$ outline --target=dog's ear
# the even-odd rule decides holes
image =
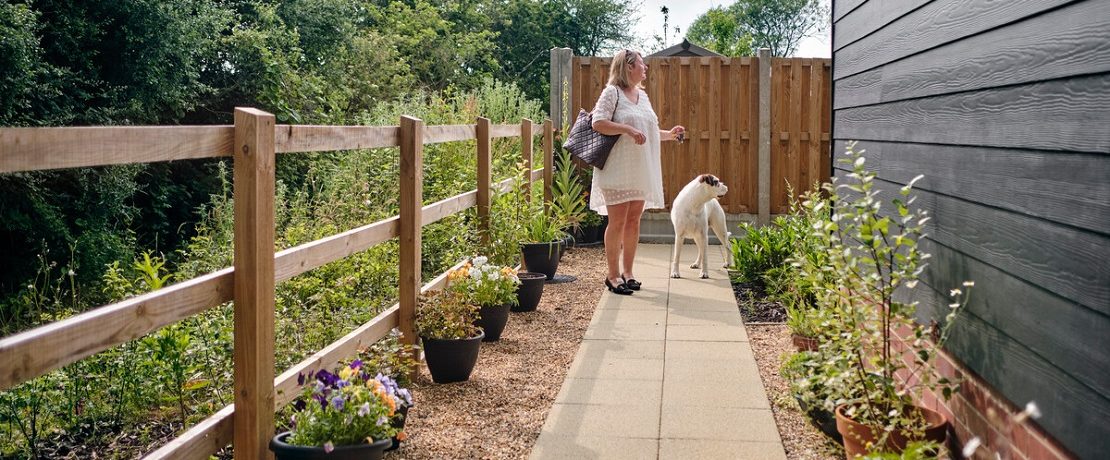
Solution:
[[[699,181],[707,184],[715,188],[719,182],[719,181],[716,177],[710,174],[704,174],[699,177]]]

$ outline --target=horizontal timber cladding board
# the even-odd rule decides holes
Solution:
[[[924,240],[920,247],[933,256],[922,276],[922,281],[946,295],[954,288],[961,288],[963,282],[970,280],[976,283],[971,289],[967,311],[1017,341],[1083,384],[1110,399],[1110,352],[1110,334],[1105,333],[1110,327],[1110,317],[1096,312],[1001,271],[990,265],[931,240]],[[919,319],[935,319],[942,322],[952,297],[930,299],[931,304],[920,312]]]
[[[856,41],[876,30],[886,27],[893,21],[931,1],[929,0],[869,0],[838,20],[833,42],[836,50]]]
[[[838,21],[847,14],[853,11],[868,0],[834,0],[833,13],[833,17],[834,21]]]
[[[1075,1],[1071,0],[1008,0],[1003,2],[980,0],[937,0],[904,16],[856,42],[844,46],[834,38],[836,64],[833,78],[838,80],[934,47],[986,31]],[[838,32],[843,26],[843,21],[837,23]],[[1024,33],[1015,29],[1014,35]]]
[[[1104,153],[1110,153],[1110,104],[1110,73],[1039,83],[836,110],[834,128],[837,138],[846,139],[952,144]]]
[[[987,382],[1002,396],[1020,408],[1033,400],[1044,415],[1035,422],[1081,458],[1103,458],[1110,449],[1110,410],[1110,399],[1060,371],[1056,363],[1044,360],[1020,342],[1008,336],[976,316],[965,312],[952,330],[946,349]],[[919,285],[915,293],[923,305],[944,305],[948,298],[925,285]],[[935,296],[938,300],[928,301],[926,296]]]
[[[1110,71],[1110,2],[1087,2],[1059,9],[952,43],[837,81],[836,108],[840,108],[1060,78],[1076,75]]]
[[[1098,154],[976,147],[878,142],[859,142],[857,149],[865,149],[868,169],[875,169],[880,178],[899,183],[906,183],[918,174],[925,175],[915,187],[1001,208],[1110,235],[1110,173],[1110,159]]]
[[[919,196],[915,205],[927,211],[932,218],[925,229],[934,240],[1068,299],[1110,316],[1110,265],[1104,262],[1110,259],[1110,238],[1043,220],[915,188],[914,194]],[[888,207],[900,184],[878,179],[875,186],[883,191],[881,198]],[[837,176],[847,173],[842,170],[836,170]]]

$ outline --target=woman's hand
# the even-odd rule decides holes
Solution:
[[[680,143],[684,141],[685,133],[686,129],[681,125],[677,125],[672,128],[669,132],[671,136],[671,139],[679,141]]]
[[[634,141],[638,145],[643,145],[646,141],[646,135],[639,130],[629,125],[625,134],[631,136]]]

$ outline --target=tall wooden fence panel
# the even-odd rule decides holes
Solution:
[[[828,59],[772,58],[771,121],[771,213],[787,213],[789,202],[787,184],[794,188],[795,194],[805,191],[815,182],[829,180],[831,168],[829,129],[831,121],[830,88],[830,68]]]
[[[645,59],[649,68],[646,90],[663,129],[679,124],[688,128],[687,143],[663,142],[662,160],[665,201],[669,208],[679,190],[697,174],[711,173],[720,177],[731,189],[721,200],[726,212],[734,214],[756,214],[759,208],[758,167],[760,87],[759,57],[666,57]],[[829,178],[830,68],[829,59],[772,58],[770,100],[772,127],[769,142],[771,146],[771,210],[775,213],[786,213],[786,181],[797,191],[807,188],[812,182]],[[607,81],[611,59],[598,57],[569,57],[571,69],[565,108],[561,102],[552,106],[569,113],[571,121],[580,107],[591,111]],[[563,99],[561,82],[552,81],[552,98]],[[553,52],[553,66],[560,66],[567,53]],[[567,113],[553,115],[553,119],[567,119]],[[558,78],[565,78],[565,72],[560,72]]]

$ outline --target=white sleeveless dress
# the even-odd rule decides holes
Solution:
[[[607,215],[606,205],[611,205],[640,200],[645,201],[645,209],[664,208],[660,153],[660,140],[658,120],[645,91],[638,89],[639,95],[638,102],[634,103],[617,86],[609,85],[602,92],[592,112],[594,121],[608,120],[632,126],[645,134],[646,142],[638,146],[630,135],[621,135],[611,152],[603,169],[594,168],[589,207],[602,215]]]

